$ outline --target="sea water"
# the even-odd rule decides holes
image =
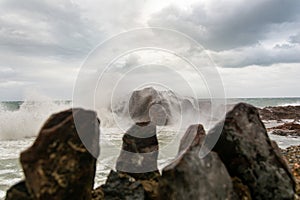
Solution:
[[[51,114],[71,107],[71,101],[15,101],[13,102],[1,102],[0,105],[0,188],[0,199],[4,198],[8,188],[24,178],[19,159],[20,152],[28,148],[34,142],[35,138],[44,122]],[[123,132],[115,127],[101,127],[100,144],[100,157],[98,158],[96,175],[95,180],[95,187],[104,183],[107,175],[111,169],[113,169],[121,148]],[[176,156],[181,135],[171,129],[166,128],[158,128],[158,138],[160,147],[158,163],[160,169],[167,165]],[[247,98],[239,99],[227,99],[227,104],[234,104],[238,102],[246,102],[258,107],[289,105],[300,105],[300,98]],[[300,138],[270,135],[271,139],[275,140],[282,149],[292,145],[300,145]],[[275,126],[276,122],[270,122],[266,123],[267,127]]]

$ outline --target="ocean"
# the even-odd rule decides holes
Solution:
[[[24,177],[19,161],[20,152],[29,147],[33,142],[41,127],[45,121],[51,114],[72,107],[72,101],[10,101],[8,102],[0,102],[0,149],[1,153],[0,160],[0,199],[4,199],[6,191],[10,186],[23,179]],[[114,164],[119,153],[121,145],[121,139],[124,132],[113,126],[105,126],[101,128],[100,146],[101,148],[100,156],[98,160],[95,182],[96,187],[104,182],[109,171],[114,168]],[[160,148],[158,164],[160,169],[167,165],[176,155],[180,136],[176,135],[171,129],[166,128],[162,128],[158,130],[158,137]],[[234,104],[240,102],[245,102],[261,108],[268,106],[300,105],[300,98],[232,98],[227,100],[227,104]],[[292,145],[300,145],[300,138],[270,135],[271,139],[275,140],[282,149]],[[276,125],[273,123],[266,123],[266,127]]]

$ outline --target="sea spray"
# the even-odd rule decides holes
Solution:
[[[17,139],[27,137],[31,137],[36,136],[38,132],[42,125],[49,116],[53,113],[58,112],[67,108],[70,108],[71,104],[67,101],[34,101],[28,100],[23,102],[23,103],[19,105],[19,109],[12,110],[7,107],[5,102],[0,103],[0,140],[6,140]]]

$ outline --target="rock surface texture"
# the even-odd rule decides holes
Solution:
[[[285,123],[285,124],[270,128],[267,130],[269,131],[273,134],[283,136],[300,136],[300,124],[295,123],[291,122],[289,123]]]
[[[6,200],[31,200],[32,198],[28,191],[26,186],[25,181],[21,181],[10,188],[7,192],[6,196]]]
[[[157,167],[158,147],[158,141],[156,135],[156,126],[148,121],[144,123],[138,123],[134,125],[124,134],[123,139],[122,149],[117,161],[116,166],[117,172],[112,170],[108,176],[106,183],[93,191],[93,200],[108,199],[126,199],[131,200],[156,199],[157,195],[158,179],[160,175]]]
[[[222,131],[221,135],[213,150],[219,154],[228,171],[232,177],[238,177],[243,183],[249,187],[251,193],[252,199],[262,200],[271,199],[293,199],[295,191],[295,182],[290,172],[282,158],[279,151],[275,149],[267,134],[264,124],[261,121],[257,109],[251,105],[240,103],[235,106],[231,111],[227,113],[224,124],[224,127],[220,124],[210,131],[208,135],[213,135],[215,131],[223,130]]]
[[[296,189],[298,197],[299,200],[300,198],[300,145],[298,146],[291,146],[286,149],[282,149],[281,151],[287,162],[296,180],[297,184]]]
[[[290,119],[299,120],[300,118],[300,106],[277,106],[275,107],[266,107],[262,109],[259,109],[259,113],[262,120],[275,120]]]
[[[26,178],[25,183],[29,193],[33,199],[38,200],[49,199],[53,200],[74,199],[91,199],[91,193],[93,188],[96,165],[96,159],[93,155],[99,154],[99,120],[97,120],[96,113],[91,111],[87,111],[80,109],[71,109],[53,115],[46,121],[33,145],[28,149],[21,153],[21,162],[24,172]],[[91,146],[87,150],[82,141]]]
[[[134,91],[131,96],[129,102],[129,112],[131,117],[134,121],[138,123],[139,122],[151,121],[155,122],[156,125],[165,125],[169,123],[171,115],[170,106],[170,102],[165,98],[164,98],[160,92],[151,87],[147,88],[145,88],[141,90]]]
[[[117,171],[126,173],[133,177],[137,179],[147,179],[156,177],[159,174],[157,165],[158,151],[158,142],[156,134],[156,126],[149,122],[143,123],[138,123],[134,125],[124,134],[123,138],[123,142],[122,149],[117,161],[116,166]]]
[[[105,184],[95,190],[101,191],[99,190],[101,190],[103,194],[103,199],[108,199],[112,200],[116,199],[133,200],[144,200],[145,198],[145,191],[140,181],[137,181],[133,178],[125,174],[120,173],[113,171],[111,171],[109,175]]]
[[[176,160],[163,169],[162,176],[159,180],[158,194],[160,199],[180,200],[191,199],[195,200],[197,199],[201,200],[220,199],[234,199],[234,194],[231,179],[225,167],[217,154],[213,152],[211,152],[203,158],[199,158],[199,151],[204,140],[205,134],[203,127],[200,125],[191,125],[181,141],[180,146],[179,154]]]

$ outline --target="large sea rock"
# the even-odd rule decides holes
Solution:
[[[203,127],[200,125],[191,125],[188,129],[181,141],[179,152],[177,159],[163,169],[162,176],[159,180],[159,187],[158,191],[159,199],[182,200],[191,199],[195,200],[228,199],[235,199],[235,196],[231,179],[225,167],[217,154],[213,152],[208,153],[204,158],[199,158],[199,152],[205,137],[205,133]]]
[[[171,112],[170,103],[167,98],[164,98],[160,92],[151,87],[147,88],[145,88],[141,90],[137,90],[133,92],[130,98],[129,103],[129,113],[132,119],[136,122],[142,122],[151,121],[155,123],[157,125],[165,125],[169,123],[171,118]]]
[[[240,103],[235,106],[231,111],[227,113],[224,124],[220,123],[213,129],[209,132],[207,141],[220,131],[222,132],[216,145],[214,146],[213,151],[217,152],[222,160],[231,176],[239,178],[243,184],[247,185],[251,193],[252,199],[263,200],[270,199],[274,200],[289,199],[293,199],[295,191],[295,183],[293,178],[276,145],[269,139],[264,125],[260,119],[258,111],[256,108],[248,104]]]
[[[21,153],[21,162],[25,176],[25,182],[13,186],[11,190],[17,191],[13,193],[8,191],[6,199],[18,199],[18,196],[21,190],[22,194],[29,194],[30,198],[37,200],[42,200],[46,199],[57,200],[77,199],[86,200],[91,199],[91,193],[93,188],[96,165],[96,157],[99,152],[99,122],[95,112],[78,109],[71,109],[53,115],[46,121],[34,143],[29,149]],[[84,145],[89,145],[87,149]]]
[[[136,123],[150,121],[158,126],[170,125],[174,125],[178,124],[178,121],[182,121],[182,124],[191,124],[191,120],[198,122],[200,118],[205,119],[207,114],[211,112],[211,105],[209,101],[204,100],[198,100],[194,98],[190,97],[183,96],[172,91],[158,90],[152,87],[147,87],[142,89],[133,91],[130,95],[129,101],[120,101],[113,109],[115,113],[119,116],[123,115],[127,119],[129,113],[131,119]]]

